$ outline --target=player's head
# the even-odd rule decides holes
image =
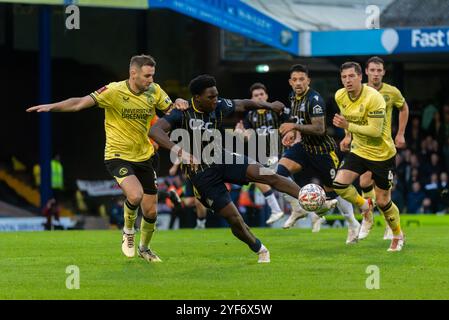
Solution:
[[[385,74],[384,61],[380,57],[374,56],[367,60],[365,68],[365,74],[367,75],[368,79],[368,83],[373,85],[377,87],[382,83],[382,80]]]
[[[350,61],[351,62],[346,62],[341,65],[340,70],[341,79],[342,83],[348,92],[357,92],[361,89],[362,83],[362,71],[361,67],[359,63]]]
[[[131,58],[129,67],[130,81],[132,81],[141,93],[148,90],[154,79],[153,78],[155,73],[155,69],[156,63],[153,57],[149,55],[136,55]]]
[[[310,81],[308,69],[306,66],[299,64],[295,64],[297,65],[293,65],[290,69],[290,74],[289,83],[292,88],[295,92],[295,94],[299,96],[304,94],[308,89],[310,84]]]
[[[257,82],[253,84],[252,84],[249,90],[250,90],[251,95],[251,99],[255,101],[261,101],[265,102],[269,100],[268,99],[267,89],[265,85],[261,83]]]
[[[200,111],[211,112],[215,110],[218,98],[218,91],[216,87],[216,81],[214,77],[206,74],[204,75],[200,75],[190,81],[189,88],[192,96],[196,106],[202,110]]]

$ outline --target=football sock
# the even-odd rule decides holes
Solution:
[[[339,183],[334,181],[333,184],[333,188],[336,193],[344,199],[348,201],[356,206],[360,208],[364,208],[365,209],[367,201],[361,196],[358,193],[356,189],[353,185],[349,185],[341,184]]]
[[[397,207],[391,200],[385,207],[381,208],[379,206],[379,209],[382,213],[384,216],[386,221],[392,230],[394,236],[397,236],[401,234],[400,217],[399,209]]]
[[[281,210],[279,206],[278,202],[272,190],[270,188],[270,190],[264,193],[265,198],[268,204],[271,209],[272,213],[275,212],[280,212]]]
[[[155,230],[156,219],[148,219],[150,218],[143,217],[141,221],[141,236],[140,241],[139,248],[143,251],[147,250],[153,234]]]
[[[124,206],[124,218],[125,226],[124,224],[125,229],[130,230],[134,230],[134,227],[135,221],[137,217],[138,205],[132,205],[127,199]]]
[[[252,251],[256,252],[254,253],[259,253],[260,249],[261,251],[262,245],[261,241],[257,238],[256,237],[256,242],[253,244],[248,245]]]
[[[349,226],[353,227],[354,226],[358,225],[358,221],[355,219],[353,207],[351,203],[344,199],[340,196],[339,196],[335,199],[337,199],[337,207],[345,219]]]
[[[371,198],[375,203],[375,197],[374,186],[372,185],[366,188],[362,188],[362,195],[364,199]]]

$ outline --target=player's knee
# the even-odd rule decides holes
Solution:
[[[139,205],[141,202],[143,198],[143,191],[133,191],[135,192],[130,192],[127,196],[128,201],[132,204],[135,205]]]
[[[149,223],[154,223],[156,221],[157,217],[157,212],[154,207],[149,210],[142,210],[143,218]]]
[[[391,201],[392,200],[387,197],[383,197],[379,198],[376,198],[376,203],[378,207],[382,209],[388,206]]]
[[[342,191],[349,187],[349,184],[344,184],[334,180],[332,184],[332,187],[334,191],[338,194]]]
[[[185,206],[190,207],[194,207],[195,205],[195,198],[193,197],[187,197],[189,198],[185,198],[184,201]]]

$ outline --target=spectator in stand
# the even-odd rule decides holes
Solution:
[[[411,126],[408,126],[407,130],[406,139],[408,147],[414,152],[415,152],[419,149],[422,138],[422,132],[420,128],[420,118],[418,117],[413,117],[411,124]]]
[[[438,211],[439,210],[438,205],[440,198],[439,186],[438,175],[437,173],[433,173],[431,176],[430,182],[424,186],[425,193],[427,198],[431,201],[429,212],[425,212],[427,213],[431,212],[434,213]],[[423,204],[424,207],[429,207],[429,205],[426,206]]]
[[[425,198],[425,194],[421,189],[421,184],[418,182],[414,182],[412,186],[412,192],[409,193],[407,203],[407,212],[410,213],[419,213],[419,211],[422,205]]]
[[[433,204],[430,198],[425,198],[423,201],[422,206],[419,210],[418,213],[435,213],[435,211],[433,211]]]
[[[442,148],[443,160],[444,163],[443,164],[445,168],[446,171],[449,171],[449,139],[448,137],[445,144],[442,144]]]
[[[445,171],[440,174],[439,193],[440,197],[439,208],[438,212],[445,212],[445,213],[449,212],[449,182],[448,175]]]
[[[435,113],[438,113],[438,110],[433,103],[429,103],[424,109],[422,115],[422,119],[421,128],[427,133],[434,118]]]

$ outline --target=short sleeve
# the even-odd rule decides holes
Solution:
[[[220,98],[219,97],[217,104],[216,112],[217,111],[222,112],[223,117],[229,116],[235,112],[235,105],[234,101],[230,99]]]
[[[308,106],[308,113],[311,118],[316,117],[321,117],[325,116],[325,113],[326,109],[325,104],[322,98],[317,94],[313,94],[310,98]]]
[[[172,104],[172,102],[170,98],[166,92],[161,88],[159,86],[159,98],[157,102],[156,107],[159,110],[164,111],[168,109]]]
[[[166,114],[163,118],[164,119],[170,124],[172,129],[179,128],[182,126],[183,112],[183,111],[175,109],[173,109],[170,113]]]
[[[393,104],[396,108],[400,109],[404,106],[405,100],[405,99],[399,89],[395,88],[394,87],[393,96]]]
[[[97,106],[104,108],[110,107],[112,104],[114,93],[114,88],[113,83],[109,83],[111,84],[106,85],[91,93],[90,95],[94,100]]]

